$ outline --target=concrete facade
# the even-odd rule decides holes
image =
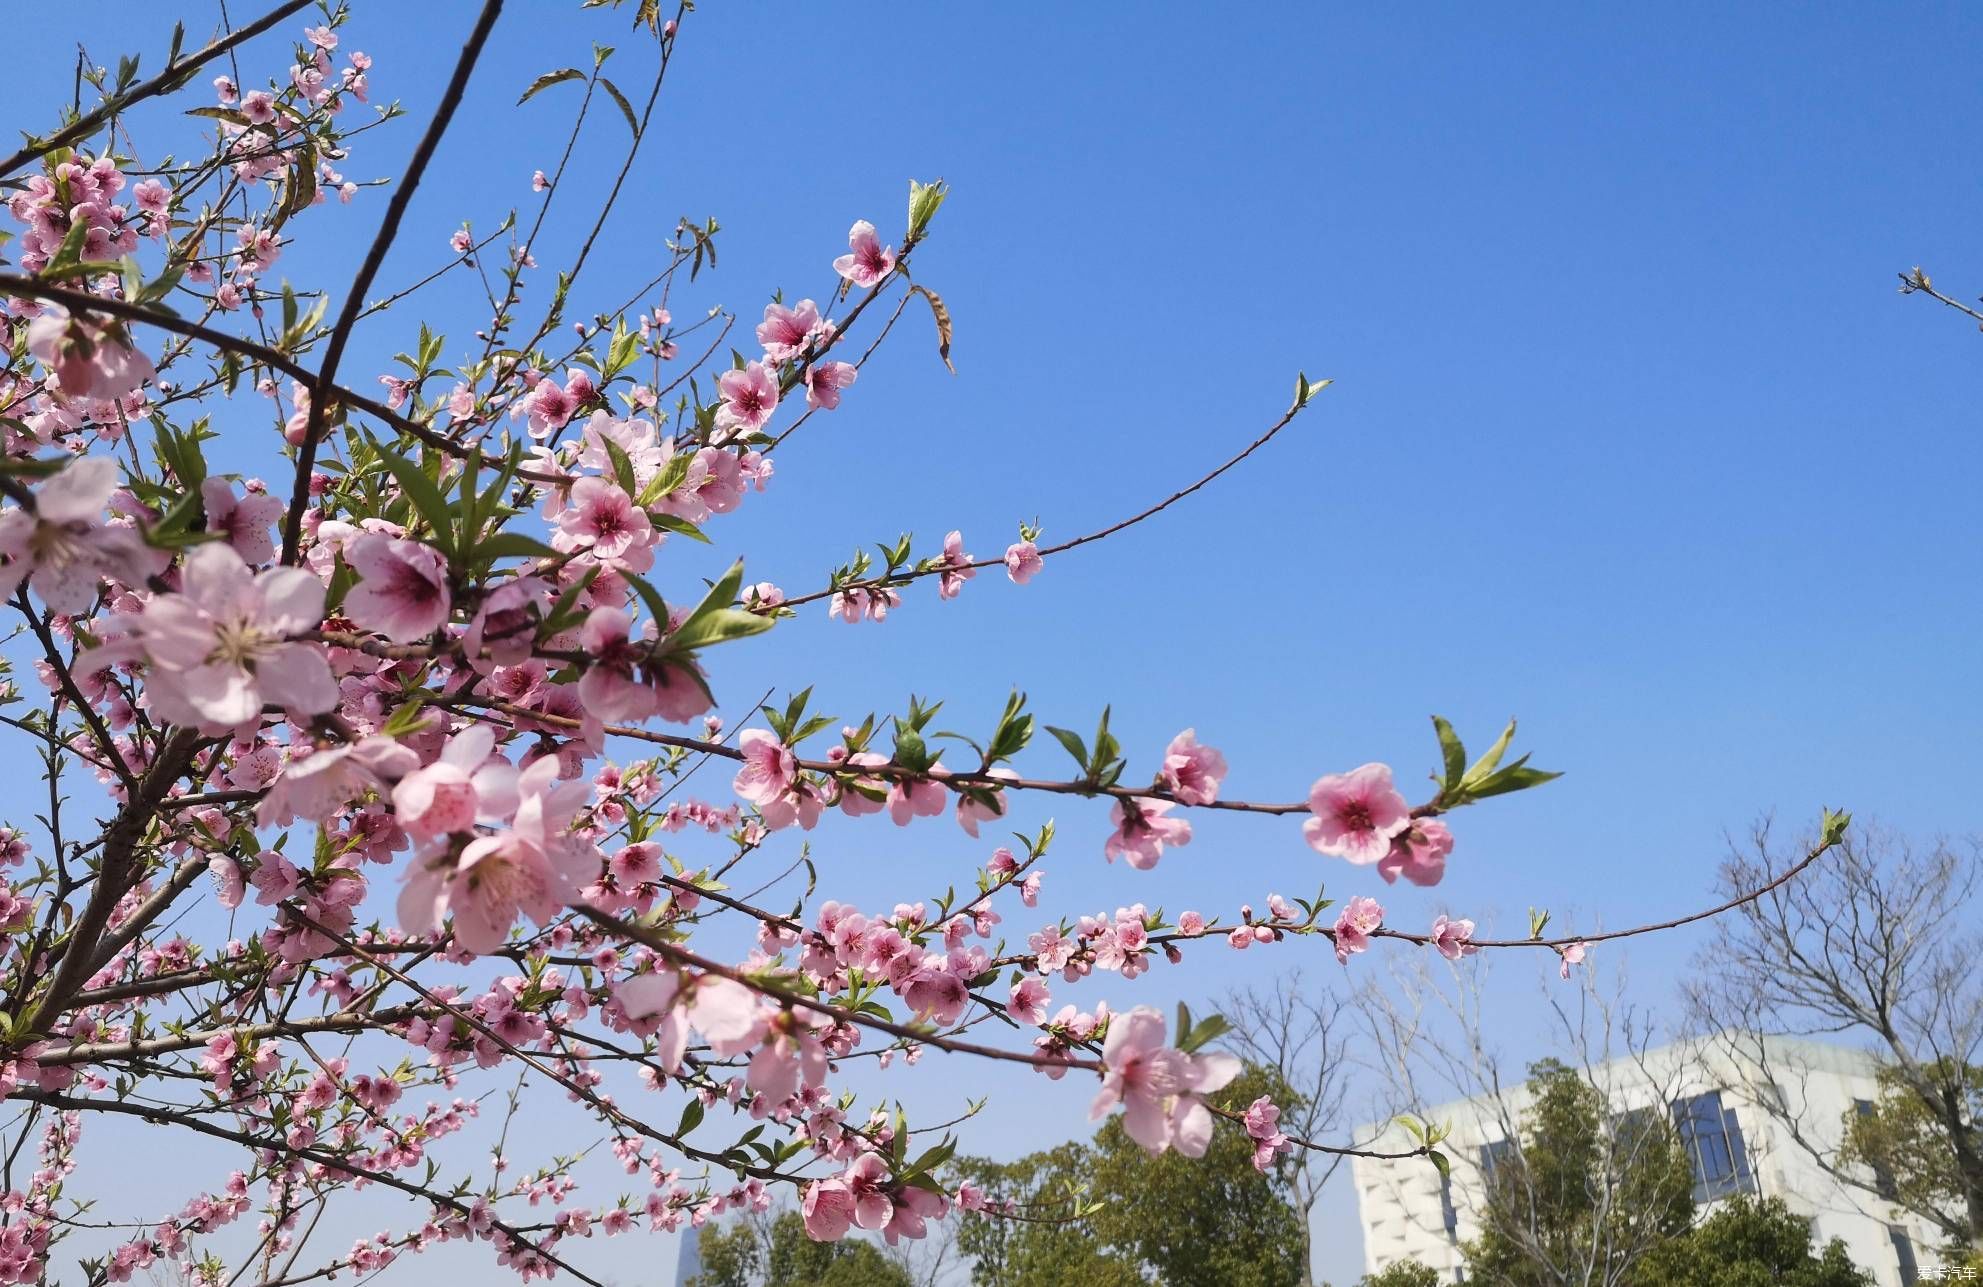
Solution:
[[[1934,1276],[1939,1240],[1931,1227],[1862,1189],[1845,1185],[1828,1173],[1780,1119],[1762,1107],[1764,1095],[1791,1109],[1799,1132],[1823,1151],[1837,1147],[1845,1114],[1876,1097],[1876,1062],[1869,1053],[1819,1042],[1726,1034],[1667,1046],[1584,1070],[1591,1084],[1603,1089],[1615,1115],[1665,1109],[1679,1127],[1693,1163],[1696,1200],[1702,1210],[1739,1191],[1778,1197],[1811,1221],[1818,1246],[1840,1237],[1854,1262],[1871,1272],[1880,1287],[1905,1287]],[[1449,1181],[1421,1159],[1398,1163],[1354,1158],[1352,1172],[1364,1237],[1366,1268],[1373,1273],[1401,1260],[1414,1259],[1440,1272],[1442,1282],[1466,1282],[1460,1245],[1478,1234],[1486,1172],[1527,1103],[1526,1087],[1455,1101],[1425,1111],[1427,1121],[1453,1128],[1442,1148],[1453,1161]],[[1382,1129],[1376,1147],[1411,1148],[1414,1141],[1394,1123]],[[1356,1135],[1364,1140],[1379,1130],[1373,1124]]]

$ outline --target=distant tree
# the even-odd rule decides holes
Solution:
[[[836,1243],[816,1242],[807,1237],[801,1216],[785,1210],[767,1223],[744,1218],[703,1227],[698,1248],[703,1268],[690,1282],[690,1287],[912,1287],[912,1278],[871,1242],[854,1238]]]
[[[1764,824],[1724,865],[1723,882],[1729,890],[1770,888],[1767,894],[1720,918],[1690,993],[1698,1016],[1760,1071],[1755,1097],[1812,1159],[1870,1204],[1891,1203],[1935,1225],[1953,1246],[1983,1251],[1983,1113],[1979,1113],[1978,1069],[1983,1053],[1983,841],[1918,845],[1876,825],[1859,825],[1834,852],[1792,881],[1780,881],[1793,860]],[[1844,1134],[1815,1130],[1794,1054],[1772,1046],[1768,1036],[1856,1034],[1876,1043],[1884,1068],[1874,1122]]]
[[[1441,1280],[1437,1271],[1416,1260],[1404,1260],[1389,1266],[1377,1273],[1364,1276],[1358,1283],[1356,1287],[1441,1287]]]
[[[1215,1283],[1228,1287],[1295,1287],[1302,1282],[1304,1242],[1284,1158],[1264,1172],[1255,1169],[1250,1141],[1240,1132],[1217,1132],[1205,1157],[1194,1161],[1170,1152],[1153,1158],[1111,1118],[1088,1145],[1068,1144],[1005,1164],[960,1158],[959,1177],[976,1180],[995,1198],[1024,1202],[1031,1215],[1024,1220],[975,1219],[959,1231],[959,1249],[974,1260],[972,1282],[980,1287],[1055,1287],[1074,1281],[1086,1287],[1126,1287],[1147,1283],[1176,1287]],[[1214,1099],[1223,1106],[1241,1109],[1263,1094],[1286,1106],[1295,1099],[1277,1073],[1252,1066]]]
[[[1791,1211],[1780,1198],[1759,1199],[1740,1194],[1719,1205],[1684,1236],[1661,1247],[1649,1256],[1633,1280],[1644,1287],[1872,1287],[1872,1277],[1852,1263],[1841,1240],[1833,1238],[1820,1253],[1812,1250],[1810,1220]]]
[[[1284,1107],[1279,1127],[1287,1134],[1313,1140],[1338,1136],[1346,1123],[1345,1103],[1352,1061],[1347,1057],[1352,1037],[1349,1006],[1341,991],[1306,977],[1298,967],[1276,976],[1271,985],[1235,989],[1225,996],[1219,1010],[1232,1026],[1224,1042],[1249,1063],[1274,1070],[1289,1087],[1293,1098]],[[1300,1218],[1302,1287],[1312,1285],[1312,1211],[1321,1193],[1344,1159],[1344,1155],[1298,1149],[1287,1158],[1290,1195]]]
[[[1611,1117],[1603,1093],[1576,1070],[1551,1059],[1531,1068],[1531,1096],[1512,1146],[1487,1175],[1481,1233],[1464,1249],[1470,1278],[1507,1287],[1567,1287],[1591,1284],[1618,1287],[1657,1280],[1641,1276],[1640,1265],[1662,1245],[1686,1233],[1693,1218],[1692,1176],[1685,1152],[1663,1108]]]

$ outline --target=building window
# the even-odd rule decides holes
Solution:
[[[1919,1278],[1919,1271],[1911,1241],[1905,1230],[1898,1226],[1889,1226],[1889,1236],[1896,1254],[1902,1287],[1914,1287]]]
[[[1873,1165],[1876,1190],[1881,1198],[1892,1200],[1897,1199],[1897,1186],[1893,1176],[1884,1166]],[[1854,1104],[1857,1114],[1862,1118],[1871,1117],[1874,1112],[1873,1102],[1862,1099],[1855,1099]]]
[[[1511,1140],[1503,1139],[1483,1145],[1479,1151],[1479,1163],[1484,1177],[1491,1182],[1498,1166],[1516,1158],[1516,1144]]]
[[[1741,1192],[1756,1192],[1738,1120],[1733,1109],[1723,1107],[1720,1092],[1710,1092],[1677,1102],[1673,1109],[1675,1125],[1689,1154],[1696,1202],[1707,1202]]]
[[[1440,1182],[1440,1196],[1443,1224],[1449,1241],[1457,1242],[1458,1215],[1453,1196],[1451,1176],[1449,1171],[1442,1171]]]

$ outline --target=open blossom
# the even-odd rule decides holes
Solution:
[[[449,847],[415,861],[399,901],[400,923],[409,933],[436,934],[445,918],[452,915],[455,942],[467,951],[484,954],[500,948],[520,912],[542,926],[577,897],[581,885],[597,873],[599,858],[596,848],[565,833],[590,794],[585,782],[557,782],[558,758],[547,755],[524,769],[517,782],[519,802],[511,828],[470,840],[456,856]]]
[[[763,362],[750,362],[742,368],[723,372],[716,380],[722,401],[716,416],[716,426],[729,437],[757,432],[767,423],[778,405],[779,391],[777,379]]]
[[[1029,976],[1012,985],[1010,992],[1009,1016],[1021,1024],[1037,1026],[1044,1022],[1050,998],[1049,990],[1044,982],[1037,977]]]
[[[864,289],[873,287],[894,269],[896,260],[893,248],[882,248],[875,226],[866,220],[859,220],[852,225],[849,236],[850,253],[836,258],[833,263],[834,270],[845,280]]]
[[[775,302],[766,305],[762,321],[756,328],[756,337],[764,349],[766,358],[772,362],[784,362],[798,357],[820,325],[820,316],[815,300],[803,299],[792,309]]]
[[[298,818],[320,823],[328,820],[337,809],[371,789],[383,792],[390,783],[419,767],[419,757],[409,748],[391,738],[377,735],[293,756],[256,808],[258,826],[288,826]]]
[[[1560,978],[1568,980],[1572,966],[1584,964],[1590,944],[1580,940],[1559,949],[1560,961]]]
[[[339,692],[322,645],[293,641],[293,636],[320,624],[325,588],[313,575],[299,568],[275,568],[254,574],[231,546],[213,543],[196,546],[186,555],[182,592],[157,594],[145,606],[135,625],[136,639],[153,668],[146,695],[161,718],[215,733],[258,719],[266,702],[301,717],[326,713],[337,705]]]
[[[286,508],[284,502],[264,491],[250,490],[240,497],[235,496],[232,485],[225,479],[210,477],[202,484],[201,492],[207,531],[220,533],[247,562],[253,564],[268,562],[274,557],[275,549],[269,527],[283,518]]]
[[[494,755],[495,732],[489,725],[477,722],[453,736],[437,761],[404,775],[392,791],[397,820],[417,842],[438,834],[470,831],[479,818],[507,816],[517,808],[517,772],[507,759]]]
[[[838,361],[814,362],[804,370],[803,381],[806,389],[808,407],[814,409],[837,410],[841,400],[841,392],[854,384],[858,376],[858,369],[852,364]]]
[[[1346,964],[1349,956],[1367,950],[1371,935],[1382,926],[1384,914],[1383,908],[1373,899],[1367,896],[1357,896],[1350,899],[1339,914],[1333,933],[1336,956],[1340,963]]]
[[[1304,823],[1304,834],[1310,845],[1321,853],[1342,857],[1360,865],[1378,863],[1390,852],[1392,839],[1412,825],[1410,807],[1393,785],[1391,772],[1387,765],[1372,763],[1343,774],[1324,776],[1312,786],[1308,805],[1314,816]]]
[[[646,645],[637,645],[630,639],[631,619],[624,609],[604,607],[594,609],[580,629],[579,644],[592,659],[580,677],[578,694],[587,713],[601,720],[644,719],[654,714],[675,722],[686,722],[707,711],[713,702],[692,663],[679,659],[652,660]]]
[[[0,587],[0,597],[10,597],[25,578],[52,611],[72,616],[86,611],[96,600],[99,581],[106,574],[137,581],[147,569],[152,557],[134,529],[103,525],[103,512],[117,486],[117,465],[108,455],[79,458],[42,485],[35,494],[35,508],[15,507],[0,514]]]
[[[1165,1046],[1165,1024],[1160,1014],[1147,1006],[1113,1017],[1103,1048],[1104,1084],[1091,1108],[1091,1120],[1102,1117],[1117,1104],[1124,1106],[1124,1131],[1154,1156],[1174,1146],[1184,1157],[1203,1157],[1213,1132],[1212,1116],[1199,1096],[1224,1088],[1242,1069],[1238,1058],[1224,1053],[1196,1056]]]
[[[1025,540],[1009,546],[1004,556],[1009,578],[1016,584],[1025,584],[1043,568],[1043,560],[1034,541]]]
[[[581,478],[571,487],[569,504],[558,516],[559,548],[586,550],[601,561],[621,563],[638,572],[651,566],[654,531],[648,513],[634,502],[620,486],[602,477],[590,475]]]
[[[1446,861],[1455,844],[1450,828],[1436,819],[1420,819],[1393,838],[1390,851],[1378,864],[1379,874],[1390,884],[1401,874],[1412,883],[1423,886],[1437,885],[1443,877]]]
[[[28,350],[52,372],[63,398],[106,402],[121,398],[156,377],[151,360],[133,347],[122,321],[72,317],[58,306],[50,305],[27,326]]]
[[[412,642],[432,633],[447,621],[452,604],[445,563],[437,550],[418,541],[366,531],[351,539],[343,548],[344,560],[361,578],[346,595],[341,611],[364,629],[373,630],[397,642]]]
[[[1293,1151],[1293,1142],[1278,1128],[1281,1110],[1268,1096],[1260,1096],[1248,1107],[1244,1115],[1244,1125],[1249,1136],[1254,1142],[1253,1164],[1257,1170],[1264,1173],[1269,1169],[1275,1156]]]
[[[1227,768],[1223,755],[1216,749],[1197,743],[1194,729],[1187,729],[1176,736],[1168,746],[1160,773],[1161,783],[1181,802],[1188,805],[1206,805],[1215,801]]]
[[[977,571],[971,565],[974,561],[971,555],[964,551],[961,531],[953,530],[946,535],[941,560],[944,569],[939,575],[939,597],[946,600],[954,599],[961,593],[964,583],[975,577]]]
[[[1442,914],[1436,917],[1431,928],[1431,945],[1449,960],[1457,960],[1476,953],[1479,949],[1472,941],[1476,923],[1469,919],[1451,919]]]
[[[762,806],[782,796],[791,789],[797,773],[796,759],[790,749],[783,745],[774,734],[762,729],[747,729],[738,736],[738,746],[743,756],[742,766],[734,779],[733,788],[739,797],[754,804]]]
[[[1147,870],[1156,866],[1167,844],[1181,846],[1189,843],[1192,835],[1191,823],[1186,819],[1165,817],[1176,806],[1170,801],[1140,800],[1132,806],[1127,801],[1118,801],[1112,809],[1111,820],[1117,828],[1105,845],[1105,857],[1111,862],[1121,856],[1136,870]]]

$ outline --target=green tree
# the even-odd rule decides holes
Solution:
[[[914,1287],[909,1274],[869,1241],[853,1238],[836,1243],[819,1243],[807,1238],[800,1214],[785,1210],[767,1224],[742,1217],[725,1225],[704,1227],[698,1247],[703,1269],[690,1282],[690,1287]]]
[[[1949,1122],[1983,1123],[1983,1067],[1943,1058],[1909,1071],[1885,1064],[1878,1074],[1879,1092],[1869,1111],[1846,1113],[1840,1162],[1866,1168],[1874,1175],[1881,1195],[1931,1220],[1950,1237],[1949,1257],[1955,1262],[1971,1252],[1966,1240],[1977,1232],[1972,1212],[1983,1205],[1983,1158],[1975,1155],[1979,1133],[1973,1126],[1961,1135],[1951,1135]],[[1919,1089],[1922,1084],[1935,1088],[1926,1098]]]
[[[1645,1281],[1634,1271],[1657,1247],[1685,1233],[1693,1218],[1692,1180],[1686,1153],[1665,1113],[1654,1109],[1611,1117],[1603,1093],[1571,1068],[1551,1059],[1531,1067],[1530,1098],[1514,1143],[1487,1174],[1481,1234],[1465,1248],[1470,1278],[1507,1287],[1623,1287]]]
[[[1132,1141],[1113,1117],[1086,1146],[1072,1143],[1005,1164],[960,1158],[957,1170],[995,1195],[1027,1203],[1032,1219],[969,1219],[958,1229],[959,1249],[974,1260],[972,1281],[980,1287],[1056,1287],[1076,1280],[1086,1287],[1124,1287],[1145,1283],[1182,1287],[1216,1283],[1226,1287],[1292,1287],[1302,1281],[1300,1221],[1284,1165],[1262,1173],[1253,1168],[1251,1142],[1242,1131],[1220,1126],[1204,1159],[1192,1160],[1169,1153],[1154,1158]],[[1283,1081],[1267,1070],[1250,1068],[1214,1099],[1222,1106],[1240,1109],[1265,1093],[1284,1105],[1292,1100]]]
[[[1779,1197],[1762,1200],[1740,1194],[1717,1207],[1686,1235],[1656,1249],[1634,1275],[1635,1282],[1664,1287],[1871,1287],[1872,1277],[1853,1264],[1842,1241],[1834,1238],[1820,1253],[1813,1253],[1809,1220],[1791,1211]]]
[[[1404,1260],[1396,1263],[1375,1274],[1366,1275],[1358,1282],[1357,1287],[1442,1287],[1439,1275],[1436,1271],[1416,1260]]]

